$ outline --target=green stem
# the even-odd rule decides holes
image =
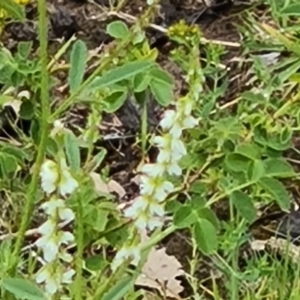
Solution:
[[[148,240],[142,245],[141,250],[144,251],[156,245],[162,240],[169,235],[174,232],[178,229],[175,225],[171,225],[171,226],[164,230],[165,231],[160,231],[152,235],[149,240]]]
[[[34,206],[39,180],[39,174],[41,166],[43,162],[46,148],[46,144],[48,136],[48,120],[50,113],[48,86],[47,57],[47,24],[46,5],[45,0],[38,0],[38,5],[39,19],[38,21],[40,49],[39,53],[41,68],[41,88],[40,92],[41,102],[40,134],[40,140],[35,163],[32,168],[32,178],[26,194],[26,201],[23,214],[15,245],[12,256],[12,262],[10,271],[11,275],[15,275],[18,263],[20,251],[22,246],[26,230],[30,221],[30,220]]]
[[[217,195],[217,196],[215,195],[209,199],[205,206],[208,207],[210,206],[214,203],[226,197],[227,196],[231,195],[233,192],[238,191],[242,189],[252,185],[256,183],[258,181],[249,181],[249,182],[242,184],[233,188],[229,190],[224,192],[224,193]]]
[[[83,196],[81,192],[77,197],[76,223],[76,238],[77,250],[75,262],[76,266],[76,275],[74,283],[75,289],[74,293],[75,295],[74,299],[77,300],[81,300],[82,298],[81,292],[82,290],[82,258],[84,247],[84,242],[83,213],[83,205],[82,200]]]
[[[143,99],[142,106],[141,126],[141,132],[142,148],[143,160],[144,160],[146,155],[147,139],[147,130],[148,120],[147,104],[149,95],[149,91],[147,90],[145,93],[145,98]]]

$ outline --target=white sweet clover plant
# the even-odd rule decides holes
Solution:
[[[133,220],[136,230],[145,230],[152,231],[163,226],[165,213],[165,203],[171,193],[175,191],[175,187],[171,180],[173,176],[181,176],[183,172],[179,162],[187,153],[183,137],[184,130],[193,128],[198,125],[198,120],[193,115],[193,108],[195,104],[199,102],[202,89],[203,77],[201,67],[198,59],[199,54],[197,38],[199,35],[197,30],[196,37],[196,41],[191,48],[194,55],[191,57],[198,57],[195,60],[191,59],[186,68],[187,73],[185,79],[189,86],[189,90],[188,94],[178,99],[173,109],[165,111],[164,116],[160,122],[161,134],[154,137],[152,143],[160,150],[155,163],[149,164],[145,164],[141,167],[140,194],[131,206],[125,210],[124,216]],[[130,261],[136,265],[141,258],[141,244],[138,239],[131,238],[135,242],[128,242],[119,250],[114,259],[111,267],[114,271],[126,261]],[[185,26],[181,24],[178,26]]]
[[[75,216],[73,211],[68,206],[68,197],[76,190],[79,185],[77,181],[72,175],[67,165],[65,156],[63,151],[59,150],[57,155],[53,160],[46,159],[43,164],[40,171],[41,183],[42,190],[44,191],[46,201],[40,206],[47,217],[46,221],[37,229],[41,237],[34,244],[41,250],[43,266],[36,274],[36,282],[43,285],[46,293],[50,296],[54,295],[62,288],[64,284],[70,284],[75,273],[71,266],[72,266],[73,257],[64,250],[65,247],[74,242],[74,236],[71,232],[60,230],[59,223],[67,224],[74,220]],[[54,124],[54,128],[51,133],[52,138],[59,140],[63,133],[64,129],[62,124],[58,120]]]

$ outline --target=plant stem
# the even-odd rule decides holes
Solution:
[[[141,136],[142,146],[143,162],[144,160],[146,155],[147,139],[147,132],[148,118],[147,105],[149,97],[149,90],[146,90],[145,93],[145,97],[142,101],[142,107],[141,126]]]
[[[12,256],[12,262],[10,271],[11,275],[15,275],[19,259],[19,255],[27,228],[32,214],[39,180],[39,171],[44,159],[44,157],[48,135],[48,120],[50,113],[48,86],[47,57],[47,26],[46,5],[45,0],[38,0],[38,5],[39,19],[38,21],[40,49],[39,53],[41,69],[41,90],[40,88],[41,106],[40,131],[40,140],[37,153],[36,160],[32,168],[32,178],[26,194],[26,201],[23,216],[21,222]]]
[[[205,206],[208,207],[212,205],[214,203],[226,197],[226,196],[230,196],[233,192],[238,191],[242,189],[252,185],[256,183],[258,181],[249,181],[249,182],[242,184],[231,189],[221,194],[212,196],[208,201]]]
[[[74,283],[75,289],[75,293],[74,291],[75,296],[74,299],[77,300],[81,300],[82,298],[82,294],[81,296],[82,290],[82,258],[84,245],[84,241],[83,214],[83,208],[82,199],[84,195],[81,192],[77,197],[76,221],[76,239],[77,249],[75,262],[76,266],[76,275]]]

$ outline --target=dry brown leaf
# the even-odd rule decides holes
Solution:
[[[160,249],[152,249],[149,254],[147,261],[143,267],[142,273],[138,278],[135,284],[141,286],[153,288],[158,290],[161,295],[165,295],[176,299],[181,299],[179,293],[183,291],[183,287],[180,285],[180,281],[175,278],[176,276],[184,275],[184,271],[182,270],[182,266],[177,259],[173,256],[167,255],[165,247]],[[145,234],[141,232],[142,240],[146,240]]]
[[[122,198],[126,195],[126,191],[124,189],[119,183],[114,180],[110,180],[108,183],[108,188],[110,192],[116,192],[120,198]]]
[[[113,180],[111,180],[107,183],[105,183],[102,179],[100,175],[94,172],[92,172],[89,174],[94,184],[95,191],[102,194],[103,193],[109,194],[115,192],[119,195],[120,198],[124,197],[126,193],[126,192],[122,186],[117,182]]]
[[[105,183],[102,179],[100,175],[94,172],[90,172],[89,174],[94,184],[94,187],[96,192],[101,194],[104,193],[109,194],[109,191],[107,183]]]

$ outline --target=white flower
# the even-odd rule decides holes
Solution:
[[[66,221],[71,222],[75,217],[74,212],[70,209],[66,207],[65,202],[63,200],[52,197],[50,200],[41,205],[41,207],[45,212],[47,214],[51,216],[55,216],[58,212],[59,217],[62,221]]]
[[[160,122],[160,125],[163,130],[167,130],[171,128],[176,121],[177,117],[177,115],[176,111],[172,110],[167,110],[166,112],[165,110],[164,116]]]
[[[171,182],[165,181],[163,181],[159,184],[161,185],[156,185],[155,192],[154,190],[154,195],[153,195],[156,200],[160,202],[164,201],[168,195],[169,194],[174,191],[174,186]]]
[[[60,170],[61,174],[60,179],[59,186],[58,186],[60,194],[63,196],[67,196],[65,195],[70,194],[78,187],[78,183],[73,177],[70,173],[67,166],[66,162],[64,158],[62,158],[60,164]]]
[[[55,230],[57,225],[56,224],[55,220],[51,218],[49,219],[40,226],[37,231],[42,235],[51,235]]]
[[[55,191],[56,189],[58,178],[59,178],[58,167],[56,163],[50,160],[46,160],[42,165],[40,170],[41,184],[42,188],[45,192],[49,194]]]
[[[169,132],[171,136],[173,136],[175,138],[179,139],[181,137],[183,128],[182,129],[182,124],[178,122],[176,122],[170,130]]]
[[[163,217],[165,215],[165,211],[163,205],[160,204],[154,201],[153,201],[149,203],[148,209],[150,213],[149,216],[154,216]]]
[[[143,195],[151,195],[156,187],[157,181],[156,183],[156,178],[152,177],[152,178],[148,176],[142,175],[140,178],[140,193]]]
[[[51,262],[57,258],[59,252],[59,248],[61,244],[67,244],[73,241],[74,240],[74,236],[69,232],[62,232],[60,231],[56,232],[56,226],[55,222],[51,219],[49,219],[42,225],[38,228],[38,231],[41,235],[41,237],[35,242],[36,246],[43,250],[43,256],[46,262]]]
[[[165,212],[165,211],[162,205],[157,202],[156,201],[156,200],[151,198],[151,196],[140,196],[135,199],[135,200],[133,204],[124,211],[124,216],[130,218],[136,218],[140,215],[144,213],[148,214],[149,216],[153,216],[155,215],[160,217],[164,216]]]
[[[63,132],[64,128],[64,124],[59,120],[55,120],[53,124],[54,126],[54,127],[51,132],[50,135],[51,137],[55,137],[54,136],[59,134]]]
[[[148,200],[146,196],[138,196],[140,197],[136,198],[132,205],[126,209],[125,208],[124,215],[125,217],[130,218],[136,218],[140,214],[147,209],[147,207],[149,204]]]
[[[38,228],[38,231],[41,235],[41,237],[35,242],[36,246],[43,250],[43,256],[46,262],[50,262],[54,260],[58,254],[59,246],[56,241],[56,236],[55,232],[56,226],[55,222],[51,219],[49,219],[42,225]]]
[[[61,220],[64,221],[70,221],[74,220],[75,216],[73,211],[70,209],[66,207],[65,201],[61,199],[57,199],[56,197],[52,197],[50,200],[42,204],[41,207],[45,212],[47,214],[50,216],[56,216],[58,215]]]
[[[172,192],[174,189],[174,187],[172,183],[164,180],[163,178],[153,178],[146,176],[141,176],[140,193],[143,196],[147,196],[153,195],[153,196],[158,202],[164,201],[168,194]]]
[[[61,266],[48,264],[43,267],[38,273],[36,277],[36,282],[40,284],[43,283],[45,284],[45,288],[46,292],[50,295],[54,295],[60,288],[63,282],[64,283],[69,284],[72,282],[72,278],[76,272],[72,269],[71,269],[63,273]]]
[[[163,221],[159,218],[154,216],[150,216],[146,213],[142,213],[144,214],[140,214],[138,218],[135,221],[135,225],[139,230],[143,230],[148,229],[151,231],[157,228],[158,228],[162,227],[163,223]]]
[[[61,282],[63,283],[69,284],[73,282],[72,278],[75,274],[75,270],[74,269],[71,269],[67,270],[67,271],[63,273]]]
[[[171,154],[172,154],[170,150],[168,149],[160,149],[160,151],[157,157],[157,163],[158,161],[162,164],[165,165],[169,164],[168,163],[172,158]]]
[[[159,148],[167,149],[170,148],[171,140],[170,135],[166,134],[163,136],[155,136],[153,139],[153,143]]]
[[[75,239],[73,234],[67,231],[62,231],[61,233],[60,231],[58,243],[59,245],[64,244],[66,245],[69,244],[69,243],[74,241],[74,239]]]
[[[147,227],[150,231],[152,231],[157,228],[159,228],[163,226],[163,222],[162,219],[160,219],[156,217],[152,217],[148,222]]]
[[[171,144],[171,153],[172,157],[174,160],[178,160],[180,159],[187,154],[187,152],[184,143],[179,139],[172,139]]]
[[[67,208],[63,208],[59,210],[59,216],[62,221],[65,221],[70,222],[75,219],[75,217],[74,213],[71,209]]]
[[[188,129],[196,127],[198,124],[198,120],[193,117],[190,115],[184,118],[182,122],[183,128]]]
[[[44,283],[45,285],[45,289],[48,294],[53,295],[58,291],[61,285],[61,280],[58,279],[61,279],[57,275],[52,265],[45,265],[38,273],[36,277],[36,282],[40,284],[40,283]]]
[[[64,262],[71,263],[73,260],[73,256],[65,251],[66,250],[61,249],[61,250],[58,255],[60,259],[64,261]]]
[[[53,124],[54,126],[54,128],[59,129],[63,129],[64,128],[64,124],[59,120],[55,120]]]
[[[125,246],[118,251],[111,265],[112,272],[113,271],[115,271],[118,267],[122,265],[122,263],[129,259],[132,261],[132,264],[137,265],[139,262],[141,257],[140,248],[137,246]]]
[[[165,166],[163,164],[159,164],[155,163],[157,164],[146,164],[141,168],[141,172],[149,176],[150,177],[159,177],[163,175],[165,171]]]
[[[167,170],[166,170],[169,175],[181,176],[180,175],[182,174],[182,170],[181,168],[176,161],[170,161],[167,166]]]

